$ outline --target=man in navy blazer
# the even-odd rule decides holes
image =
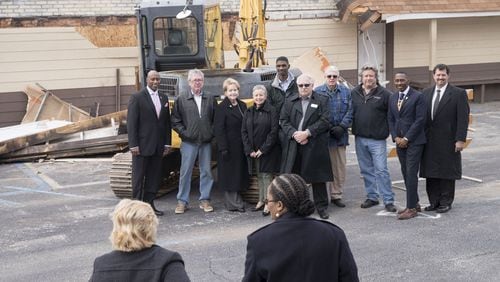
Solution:
[[[389,127],[392,139],[396,144],[396,150],[401,165],[401,169],[407,193],[406,198],[406,208],[402,211],[398,212],[398,219],[409,219],[415,217],[421,209],[419,204],[418,189],[418,172],[423,151],[426,141],[424,129],[427,109],[423,95],[409,86],[409,80],[407,74],[403,72],[399,72],[395,74],[394,83],[398,91],[391,96],[389,102],[388,117]]]
[[[127,118],[127,128],[129,145],[132,156],[132,182],[133,198],[149,203],[152,207],[156,215],[160,216],[164,213],[155,208],[153,201],[161,184],[162,172],[162,157],[169,153],[171,142],[171,127],[169,105],[167,96],[158,93],[158,88],[160,81],[160,74],[153,70],[148,72],[147,79],[147,86],[140,91],[132,95],[129,100]]]

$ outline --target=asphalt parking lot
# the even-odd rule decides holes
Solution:
[[[358,207],[364,199],[364,191],[354,153],[354,145],[348,148],[348,175],[344,198],[347,204],[346,208],[329,207],[330,220],[344,229],[359,269],[361,281],[500,281],[500,263],[500,134],[500,101],[486,104],[472,104],[471,109],[474,116],[471,145],[463,152],[463,174],[473,180],[464,179],[458,182],[455,201],[452,210],[444,215],[426,211],[410,221],[398,221],[393,213],[384,212],[382,205],[365,210]],[[0,281],[87,281],[91,274],[94,257],[112,250],[108,238],[112,228],[109,214],[118,200],[109,187],[108,173],[111,166],[110,158],[93,158],[50,162],[6,164],[0,166]],[[270,217],[262,217],[259,212],[233,213],[223,210],[223,195],[214,188],[213,195],[214,213],[205,214],[196,206],[197,192],[194,188],[191,194],[192,208],[183,215],[174,215],[175,193],[171,193],[157,200],[157,207],[167,213],[159,220],[158,245],[180,252],[185,261],[187,272],[193,281],[240,281],[243,276],[247,234],[270,222]],[[401,176],[397,159],[391,158],[389,164],[392,180],[400,180]],[[405,192],[395,188],[397,206],[405,206]],[[428,204],[423,180],[419,190],[422,205]]]

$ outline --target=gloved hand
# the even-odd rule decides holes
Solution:
[[[222,159],[225,161],[229,161],[230,159],[230,155],[228,151],[226,150],[225,150],[221,152]]]
[[[344,128],[343,128],[340,126],[335,126],[330,129],[330,133],[335,139],[339,139],[342,138],[342,137],[345,132]]]

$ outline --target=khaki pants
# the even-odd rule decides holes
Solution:
[[[346,146],[340,146],[338,147],[329,147],[329,152],[332,170],[334,178],[334,182],[327,182],[327,186],[331,193],[331,199],[342,199],[343,187],[345,182],[346,172]]]

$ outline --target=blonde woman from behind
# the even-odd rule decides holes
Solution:
[[[185,270],[183,261],[181,257],[178,253],[165,249],[155,244],[158,224],[158,220],[151,206],[145,202],[134,200],[124,199],[118,203],[112,215],[113,228],[110,239],[114,250],[95,259],[93,272],[90,281],[190,281]]]

